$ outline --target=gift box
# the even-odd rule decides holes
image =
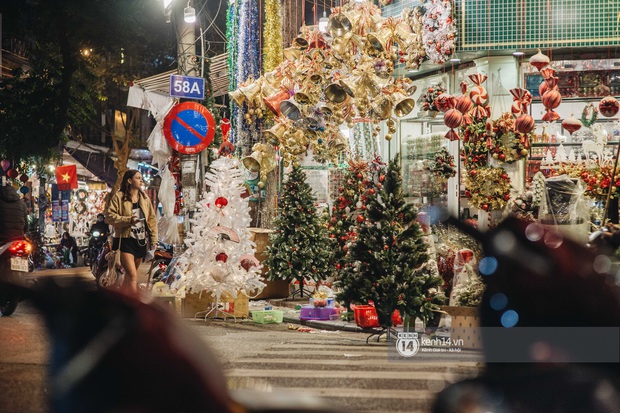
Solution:
[[[283,323],[283,316],[284,312],[280,310],[252,310],[252,320],[256,323],[262,324]]]

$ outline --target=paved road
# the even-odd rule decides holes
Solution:
[[[273,402],[273,394],[288,395],[299,401],[304,396],[319,396],[326,399],[332,407],[369,412],[427,412],[434,395],[449,383],[479,373],[479,354],[463,352],[450,359],[444,354],[419,353],[410,359],[388,358],[388,348],[393,355],[393,343],[375,342],[366,343],[366,334],[347,332],[322,331],[304,332],[289,329],[288,324],[258,325],[248,321],[199,320],[185,319],[181,322],[199,336],[218,355],[228,379],[229,386],[240,398],[249,396],[242,389],[252,388],[273,393],[267,398]],[[45,371],[49,342],[38,313],[27,303],[21,303],[14,316],[0,318],[0,375],[0,412],[44,412],[46,394]],[[260,399],[255,395],[250,395],[253,403]],[[55,276],[49,273],[41,276]]]

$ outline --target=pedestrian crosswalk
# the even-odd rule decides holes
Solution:
[[[481,367],[481,356],[474,352],[464,352],[448,359],[440,354],[417,354],[413,360],[396,359],[388,356],[388,346],[394,346],[395,342],[366,342],[364,334],[348,334],[344,336],[329,334],[310,334],[298,333],[287,340],[267,346],[257,353],[237,358],[229,363],[225,372],[232,387],[252,387],[274,392],[320,397],[326,400],[332,408],[362,412],[429,412],[436,394],[449,384],[478,374]]]

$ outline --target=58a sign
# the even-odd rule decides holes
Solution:
[[[170,78],[170,96],[180,98],[195,99],[204,100],[204,89],[205,79],[201,77],[195,77],[176,75],[172,75]]]

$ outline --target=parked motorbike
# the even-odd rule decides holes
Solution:
[[[32,244],[25,238],[14,239],[7,242],[0,246],[0,281],[4,282],[0,288],[0,316],[9,316],[14,312],[21,298],[21,289],[15,286],[26,286],[26,274],[33,271],[34,267],[30,258],[32,250]]]
[[[123,274],[123,271],[121,267],[114,268],[114,271],[107,271],[113,263],[113,258],[111,240],[106,239],[106,240],[100,248],[94,260],[91,264],[91,272],[96,280],[96,284],[98,288],[108,288],[121,283]]]
[[[161,281],[171,285],[172,280],[166,280],[167,269],[173,258],[173,245],[159,242],[157,248],[154,253],[154,256],[149,271],[149,278],[148,283],[153,283]]]

